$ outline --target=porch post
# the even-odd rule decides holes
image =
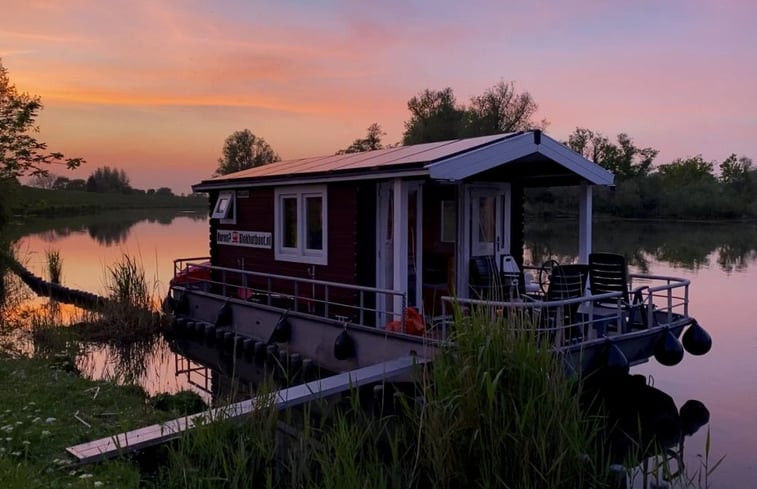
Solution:
[[[589,254],[591,253],[592,239],[592,187],[585,182],[581,184],[579,200],[579,243],[578,258],[580,263],[588,263]]]
[[[408,223],[407,212],[407,195],[402,179],[398,178],[393,180],[393,192],[394,196],[393,209],[393,233],[394,237],[393,244],[393,290],[407,293],[407,280],[408,266],[407,262],[408,252],[408,242],[407,229]],[[392,319],[401,320],[402,310],[403,303],[401,297],[395,297],[393,311],[396,316]]]

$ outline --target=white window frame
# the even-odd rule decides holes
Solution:
[[[218,196],[212,213],[211,218],[218,219],[220,223],[227,224],[236,224],[236,219],[237,215],[236,208],[236,196],[234,191],[221,191]],[[224,212],[219,209],[220,204],[224,198],[229,198],[229,203]],[[232,218],[228,218],[230,214]]]
[[[322,265],[328,265],[328,214],[327,187],[323,185],[312,186],[278,187],[274,189],[274,215],[275,223],[274,244],[275,260],[283,261]],[[306,248],[306,236],[307,228],[305,203],[307,197],[317,197],[321,199],[322,225],[322,249],[318,250]],[[284,235],[283,210],[283,202],[285,198],[296,198],[297,218],[296,228],[297,232],[297,247],[284,247],[283,239]]]

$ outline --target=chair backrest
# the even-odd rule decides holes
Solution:
[[[496,282],[498,271],[495,263],[493,257],[489,256],[476,256],[471,258],[470,263],[470,281],[472,285],[480,287],[490,287]]]
[[[583,296],[585,292],[589,268],[586,264],[568,264],[558,266],[553,268],[547,292],[547,300],[557,300],[575,298]]]
[[[618,292],[622,293],[623,299],[627,301],[628,297],[628,272],[625,258],[621,255],[609,253],[593,253],[589,255],[589,286],[592,294],[598,294]]]

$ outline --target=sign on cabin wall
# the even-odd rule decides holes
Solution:
[[[268,232],[241,231],[217,230],[217,243],[226,245],[268,249],[272,249],[272,233]]]

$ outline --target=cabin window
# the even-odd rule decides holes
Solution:
[[[450,243],[456,242],[457,228],[457,202],[453,200],[445,200],[441,202],[441,242]]]
[[[275,190],[275,209],[276,233],[275,237],[276,251],[275,256],[276,260],[327,265],[326,186],[315,186],[310,187],[280,188]]]
[[[224,223],[235,223],[235,195],[233,191],[224,191],[219,193],[211,218],[219,219]]]

